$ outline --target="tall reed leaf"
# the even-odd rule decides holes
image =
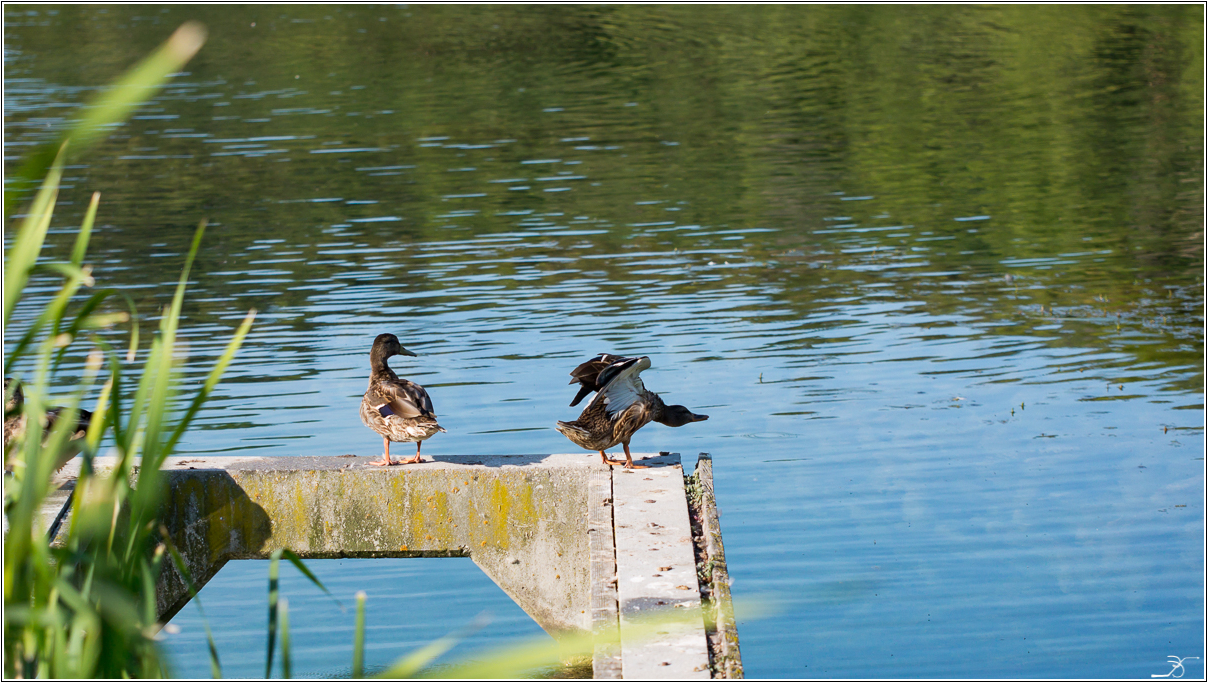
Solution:
[[[4,270],[4,303],[3,320],[6,328],[9,324],[12,313],[21,295],[39,255],[47,233],[58,191],[65,155],[61,149],[44,181],[9,250],[5,255]],[[6,191],[6,203],[13,194]],[[6,216],[10,214],[6,209]]]
[[[358,679],[364,677],[364,668],[365,610],[366,592],[358,591],[355,596],[356,602],[356,611],[351,678]]]
[[[281,636],[282,672],[282,678],[287,679],[291,678],[291,658],[289,624],[289,604],[287,599],[282,599],[279,604]]]
[[[9,324],[33,272],[62,278],[60,289],[32,320],[5,358],[5,370],[21,381],[25,400],[18,411],[27,428],[13,438],[10,460],[15,464],[13,477],[4,484],[4,510],[8,527],[4,540],[4,677],[100,678],[163,677],[169,675],[153,639],[160,628],[156,594],[161,568],[171,558],[192,589],[192,581],[157,519],[165,485],[159,468],[210,395],[248,333],[255,313],[249,313],[207,378],[203,390],[180,416],[174,411],[178,367],[182,360],[176,342],[186,283],[204,233],[204,223],[196,233],[170,305],[164,311],[133,386],[122,378],[140,345],[136,311],[111,311],[107,307],[115,292],[103,290],[79,297],[81,289],[95,284],[85,261],[100,198],[94,193],[67,263],[37,263],[50,226],[64,163],[107,132],[150,95],[200,47],[205,32],[197,24],[186,24],[161,48],[95,101],[61,142],[32,156],[6,189],[5,210],[10,217],[21,184],[47,174],[4,257],[4,324]],[[72,499],[72,519],[58,539],[49,539],[38,513],[50,489],[52,474],[79,449],[84,455]],[[82,375],[74,379],[75,389],[53,401],[61,407],[53,427],[43,434],[51,387],[70,384],[57,374],[69,351],[83,342],[91,345]],[[131,337],[123,359],[96,332],[131,320]],[[118,457],[112,473],[93,472],[92,457],[110,435]],[[82,403],[92,393],[100,393],[83,439],[74,439]],[[214,675],[222,672],[207,626]],[[99,392],[92,387],[104,368],[108,368]]]
[[[135,108],[151,98],[169,77],[191,59],[205,42],[206,31],[198,22],[186,22],[164,44],[84,108],[84,114],[71,128],[60,141],[36,151],[9,179],[5,194],[5,219],[11,216],[20,191],[44,175],[66,140],[71,140],[71,155],[75,156],[84,151],[101,137],[123,123]]]

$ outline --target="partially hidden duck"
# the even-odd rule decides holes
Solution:
[[[630,440],[641,427],[652,421],[673,427],[706,420],[708,416],[694,413],[683,405],[666,405],[656,393],[646,390],[639,374],[652,365],[648,357],[624,357],[611,354],[601,354],[577,367],[571,373],[571,384],[579,383],[582,387],[570,405],[575,406],[588,394],[596,392],[577,419],[570,422],[558,421],[556,428],[575,444],[585,449],[598,451],[604,464],[623,465],[627,468],[640,468],[646,466],[634,465],[629,447]],[[626,458],[624,462],[607,458],[605,450],[619,444],[623,446]]]
[[[24,397],[20,382],[16,382],[11,378],[4,378],[4,392],[6,397],[3,436],[5,472],[11,472],[20,456],[12,447],[25,435],[26,425],[26,416],[24,412]],[[78,408],[75,426],[62,450],[57,456],[55,471],[59,470],[73,457],[80,452],[83,441],[92,418],[92,412]],[[42,431],[44,440],[49,435],[66,409],[51,407],[46,410],[45,417],[46,423]]]
[[[360,405],[360,415],[364,424],[382,436],[384,445],[384,455],[380,461],[371,461],[370,465],[385,466],[421,463],[420,447],[422,442],[439,432],[447,432],[437,422],[431,398],[423,387],[406,379],[399,378],[386,362],[388,358],[395,355],[414,356],[418,355],[403,347],[395,335],[386,333],[376,336],[370,353],[371,371],[368,388]],[[389,450],[391,442],[416,442],[415,457],[399,461],[392,461]]]

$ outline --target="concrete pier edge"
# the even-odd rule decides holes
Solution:
[[[164,466],[169,487],[162,519],[186,563],[198,591],[231,559],[265,559],[277,547],[288,547],[303,558],[468,556],[554,638],[589,631],[596,643],[591,659],[594,678],[621,678],[623,670],[618,583],[624,579],[630,595],[640,576],[618,577],[614,477],[647,472],[640,497],[648,504],[669,491],[655,487],[671,485],[684,499],[691,519],[690,545],[695,558],[694,585],[702,600],[676,605],[698,613],[697,625],[708,644],[708,659],[695,668],[711,678],[742,678],[742,666],[713,488],[711,458],[703,453],[692,475],[685,476],[678,453],[636,454],[634,459],[657,469],[626,471],[586,460],[582,454],[491,456],[441,456],[418,465],[387,469],[367,467],[368,457],[270,456],[169,457]],[[77,458],[54,476],[52,491],[41,510],[42,527],[62,539],[80,465]],[[158,615],[163,624],[188,603],[191,594],[175,567],[168,564],[157,586]],[[649,542],[675,545],[674,539],[657,540],[667,520],[652,511],[664,524],[649,520]],[[658,659],[678,658],[679,647],[668,641]],[[97,458],[93,466],[100,476],[112,467],[107,458]],[[660,670],[641,677],[667,678]],[[627,543],[632,543],[632,525],[626,525]]]
[[[690,507],[701,523],[701,535],[694,540],[698,553],[698,577],[702,582],[703,609],[707,635],[709,639],[711,665],[715,678],[735,679],[744,677],[727,567],[720,526],[720,515],[715,502],[711,457],[706,453],[700,453],[693,476],[688,478],[686,489]]]
[[[593,465],[589,479],[588,516],[588,528],[591,563],[591,605],[592,629],[595,640],[592,662],[593,679],[622,679],[617,588],[618,578],[616,564],[613,507],[612,475],[608,465]]]

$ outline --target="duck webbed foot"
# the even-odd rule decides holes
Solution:
[[[608,458],[603,450],[599,451],[601,458],[602,464],[609,465],[622,465],[626,464],[623,461],[611,459]]]
[[[632,457],[629,449],[628,444],[623,444],[626,459],[625,463],[623,463],[626,469],[643,469],[650,467],[647,465],[637,465],[633,463]],[[618,462],[617,464],[623,464]]]
[[[415,456],[411,458],[402,460],[399,464],[414,464],[422,462],[422,459],[420,453],[420,445],[422,442],[417,441],[417,448]]]

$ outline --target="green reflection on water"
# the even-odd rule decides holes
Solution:
[[[425,272],[422,261],[438,258],[510,290],[536,278],[552,288],[582,277],[585,256],[613,255],[588,262],[616,308],[644,305],[630,285],[660,282],[671,296],[722,286],[748,287],[802,315],[862,287],[889,282],[883,296],[938,314],[963,313],[991,323],[1031,326],[1051,309],[1063,326],[1054,343],[1113,346],[1117,328],[1158,333],[1158,344],[1123,345],[1142,359],[1195,365],[1202,305],[1202,7],[1118,6],[864,7],[397,7],[123,8],[57,7],[49,29],[9,12],[10,76],[35,76],[73,89],[101,82],[187,14],[208,23],[214,39],[178,87],[110,141],[74,192],[101,190],[112,213],[105,243],[133,285],[167,280],[182,233],[201,215],[220,222],[200,283],[213,297],[193,299],[193,316],[219,316],[239,307],[305,308],[318,284],[360,283],[424,293],[430,310],[459,304],[462,293],[439,294],[450,267]],[[414,246],[519,230],[523,237],[476,251]],[[44,137],[44,110],[12,113],[9,134],[19,140]],[[661,254],[663,261],[642,270],[618,257],[628,252]],[[229,274],[272,269],[252,287]],[[699,275],[709,261],[742,266]],[[71,103],[86,93],[68,89],[53,96]],[[271,237],[281,241],[260,252],[255,240]]]

